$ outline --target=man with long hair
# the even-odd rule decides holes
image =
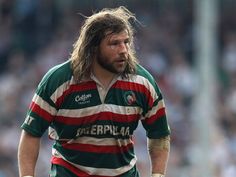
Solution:
[[[54,67],[47,72],[38,86],[29,108],[26,118],[22,126],[22,133],[18,150],[19,173],[20,177],[33,177],[35,174],[35,169],[40,146],[40,138],[47,129],[49,129],[49,137],[54,140],[52,151],[51,166],[50,177],[140,177],[136,164],[137,158],[134,152],[133,132],[137,128],[139,120],[141,121],[147,136],[147,148],[150,156],[152,177],[162,177],[165,175],[169,152],[170,144],[170,130],[167,121],[164,101],[159,88],[153,77],[139,64],[135,55],[135,50],[133,41],[134,29],[131,24],[130,20],[136,21],[135,15],[124,7],[110,9],[104,9],[87,18],[81,29],[79,39],[75,42],[73,51],[69,60],[61,64]]]

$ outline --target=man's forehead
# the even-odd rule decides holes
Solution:
[[[129,38],[129,34],[127,30],[124,30],[118,33],[115,33],[111,31],[106,32],[105,34],[105,38],[108,40],[114,40],[121,39],[125,39]]]

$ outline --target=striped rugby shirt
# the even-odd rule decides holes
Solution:
[[[51,163],[59,165],[70,171],[77,176],[88,176],[111,177],[109,176],[135,177],[139,176],[135,166],[137,159],[134,153],[134,144],[132,136],[140,120],[145,130],[148,138],[159,138],[170,134],[170,132],[166,117],[164,102],[160,91],[153,77],[141,66],[137,64],[137,75],[130,75],[130,79],[125,79],[119,76],[113,80],[110,86],[107,90],[103,89],[95,77],[91,77],[91,79],[75,84],[72,73],[70,60],[54,67],[48,71],[38,86],[27,113],[27,117],[22,125],[23,129],[34,136],[41,137],[46,130],[49,129],[49,137],[55,141],[52,148],[52,156]]]

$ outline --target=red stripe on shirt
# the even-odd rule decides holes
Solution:
[[[127,123],[135,122],[139,119],[140,115],[138,114],[125,115],[112,113],[113,112],[100,112],[100,113],[89,116],[80,117],[80,118],[75,117],[71,117],[57,116],[55,119],[56,122],[60,122],[64,124],[71,125],[79,125],[92,123],[99,120],[110,120],[114,122]]]
[[[84,152],[95,153],[109,153],[113,154],[126,152],[130,149],[133,148],[133,144],[132,143],[128,144],[125,146],[110,146],[106,145],[100,146],[96,145],[84,144],[77,143],[69,144],[71,143],[66,143],[61,145],[66,149],[75,150]]]
[[[94,175],[90,175],[87,173],[77,168],[71,164],[60,158],[58,158],[54,156],[53,156],[51,160],[51,163],[54,164],[62,166],[67,169],[71,172],[75,174],[76,176],[81,177],[110,177],[108,176]]]
[[[152,124],[153,123],[157,120],[163,116],[165,116],[166,115],[165,108],[162,108],[158,110],[157,113],[149,118],[147,118],[145,122],[148,124]]]
[[[30,110],[35,113],[42,118],[47,121],[50,122],[52,121],[54,116],[52,115],[48,112],[43,109],[37,104],[35,102],[31,102],[30,106]]]
[[[112,87],[112,88],[116,88],[124,90],[130,90],[135,91],[141,93],[145,95],[147,100],[148,100],[148,104],[151,108],[153,104],[153,99],[150,92],[144,85],[136,83],[131,82],[123,81],[118,80]]]
[[[74,92],[84,91],[96,89],[97,87],[96,88],[96,83],[93,81],[87,81],[89,82],[85,82],[78,84],[72,85],[66,90],[64,92],[56,101],[56,105],[59,106],[61,105],[65,97],[70,94]]]
[[[83,177],[89,177],[90,175],[79,169],[67,162],[60,158],[58,158],[54,156],[53,156],[51,160],[51,163],[54,164],[62,166],[66,168],[73,173],[78,176]]]

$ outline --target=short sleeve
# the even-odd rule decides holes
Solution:
[[[147,137],[150,138],[154,139],[169,135],[170,133],[170,129],[167,120],[166,109],[163,97],[162,96],[161,92],[159,92],[159,94],[157,98],[153,103],[152,107],[150,107],[143,120],[142,119],[142,123],[147,133]]]
[[[152,138],[158,138],[169,135],[170,134],[170,130],[167,119],[166,109],[163,96],[161,91],[156,81],[153,77],[147,70],[140,66],[139,67],[139,74],[142,78],[142,83],[145,87],[144,91],[145,98],[142,103],[143,112],[142,117],[143,115],[142,123],[147,133],[147,137]]]
[[[34,136],[41,137],[53,120],[55,115],[56,115],[57,110],[55,105],[51,99],[49,94],[50,92],[48,87],[47,86],[47,81],[45,81],[45,77],[41,82],[37,88],[27,112],[26,118],[21,127],[22,128],[26,131]]]

